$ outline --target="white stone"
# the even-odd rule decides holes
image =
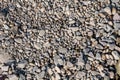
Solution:
[[[8,71],[9,67],[10,66],[3,66],[1,67],[2,71]]]

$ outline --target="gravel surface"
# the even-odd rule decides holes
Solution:
[[[120,0],[0,0],[0,80],[119,80],[120,76]]]

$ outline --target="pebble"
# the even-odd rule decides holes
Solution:
[[[116,14],[117,11],[116,8],[113,7],[112,9],[112,13],[113,15]]]
[[[120,20],[120,15],[117,13],[113,15],[113,20],[115,21]]]
[[[60,80],[61,79],[59,74],[57,73],[55,73],[55,80]]]
[[[65,48],[60,48],[57,50],[61,53],[67,53],[67,49]]]
[[[25,63],[21,62],[19,62],[17,66],[17,67],[22,69],[25,68],[25,67],[27,63],[23,62]]]
[[[6,63],[10,58],[11,60],[11,56],[9,54],[1,53],[0,56],[0,62],[2,63]]]
[[[60,73],[61,72],[60,69],[56,66],[55,65],[55,69],[57,73]]]
[[[9,75],[9,80],[18,80],[18,77],[17,76],[13,74],[14,75]]]
[[[114,23],[114,26],[113,26],[116,30],[120,29],[120,25],[119,27],[120,23]]]
[[[111,11],[110,7],[106,7],[105,9],[104,7],[104,11],[108,14],[111,15],[112,14]]]
[[[8,26],[4,24],[4,28],[7,30],[10,28]]]
[[[115,3],[119,2],[119,0],[112,0],[113,3]]]
[[[112,54],[115,60],[119,60],[120,55],[119,54],[117,51],[112,51]]]
[[[111,79],[113,79],[115,75],[114,74],[113,72],[109,72],[109,75]]]
[[[2,66],[1,69],[3,71],[8,71],[9,67],[10,66]]]
[[[91,68],[90,64],[86,64],[86,70],[90,70]]]
[[[20,74],[19,80],[26,80],[24,75],[22,74]]]
[[[79,71],[78,73],[77,71],[76,78],[78,78],[79,79],[85,76],[85,72],[81,71]]]
[[[16,40],[14,41],[21,44],[22,43],[22,39],[21,38],[17,38],[13,40]]]
[[[40,49],[42,49],[42,45],[39,43],[34,43],[34,47],[39,50]]]
[[[44,36],[45,32],[45,30],[40,30],[39,32],[39,36]]]

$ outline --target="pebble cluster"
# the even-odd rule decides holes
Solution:
[[[120,0],[0,0],[0,80],[115,80],[117,75],[119,79],[120,71],[120,59],[119,61],[120,53]]]

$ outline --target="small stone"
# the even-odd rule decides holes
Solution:
[[[17,76],[13,74],[14,75],[10,75],[9,78],[9,80],[18,80],[18,77]]]
[[[55,73],[55,80],[60,80],[61,79],[59,74],[57,73]]]
[[[114,30],[116,30],[120,29],[120,23],[116,22],[115,22],[113,27],[116,29]]]
[[[59,68],[56,66],[55,69],[59,74],[61,72]]]
[[[44,36],[45,32],[45,30],[40,30],[39,32],[39,36]]]
[[[104,11],[108,14],[111,15],[111,11],[110,7],[106,7],[105,9],[104,7]]]
[[[51,74],[52,76],[53,72],[49,67],[48,72],[50,76]]]
[[[67,67],[71,68],[72,66],[73,68],[73,64],[71,62],[67,62]]]
[[[76,74],[76,78],[79,78],[77,79],[84,77],[86,73],[81,71],[80,71]]]
[[[19,62],[17,66],[19,68],[25,68],[25,67],[27,63],[27,61],[22,61],[24,62]]]
[[[120,16],[117,12],[115,15],[114,13],[113,20],[115,21],[120,20]]]
[[[19,80],[26,80],[24,75],[22,74],[20,74]]]
[[[113,3],[115,3],[119,2],[119,0],[112,0]]]
[[[113,7],[112,9],[112,13],[113,15],[116,14],[117,11],[116,8]]]
[[[112,51],[112,54],[115,60],[119,60],[120,55],[119,54],[117,51]]]
[[[118,75],[120,76],[120,59],[119,59],[115,66],[116,70]]]
[[[101,56],[100,53],[96,53],[96,58],[97,60],[101,60]]]
[[[106,17],[103,13],[99,13],[99,15],[100,17],[105,18]]]
[[[103,70],[103,66],[102,65],[98,65],[97,67],[100,72],[104,71]]]
[[[8,71],[9,67],[10,66],[3,66],[1,67],[2,71]]]
[[[5,63],[10,60],[8,59],[11,59],[11,56],[8,54],[1,53],[0,56],[0,63]]]
[[[88,31],[88,36],[92,37],[91,36],[93,35],[93,32],[92,31]]]
[[[112,80],[114,77],[114,73],[113,72],[109,72],[109,75]]]
[[[60,48],[57,50],[61,53],[67,53],[67,49],[65,48]]]
[[[4,25],[4,28],[7,30],[10,28],[6,25]]]
[[[39,80],[40,78],[40,80],[44,77],[45,73],[45,71],[44,71],[40,72],[40,73],[36,75],[37,80]]]
[[[86,64],[86,70],[90,70],[91,68],[90,64]]]
[[[34,43],[34,47],[37,49],[41,49],[42,47],[43,46],[39,43]]]
[[[22,39],[20,38],[14,39],[16,41],[14,42],[21,43],[22,43]]]

